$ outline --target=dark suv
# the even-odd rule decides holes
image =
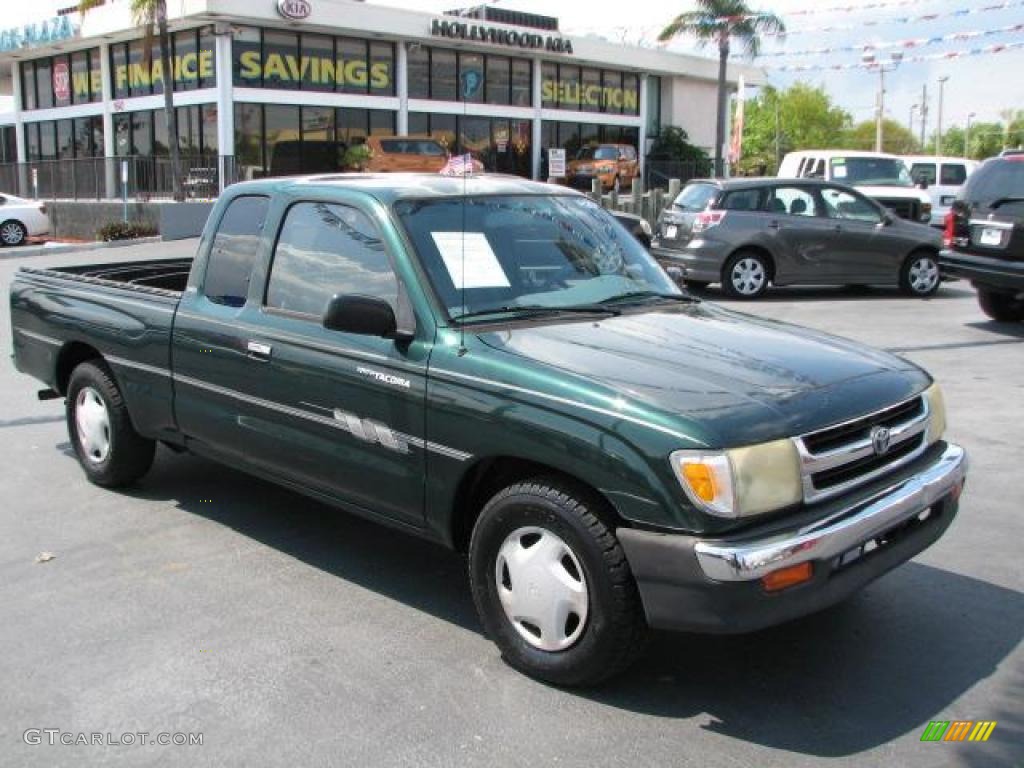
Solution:
[[[883,284],[898,285],[908,294],[926,298],[939,288],[940,274],[936,260],[941,246],[940,232],[927,226],[901,219],[850,186],[811,179],[745,178],[739,179],[690,181],[659,218],[650,251],[665,266],[681,267],[688,285],[699,287],[718,281],[727,295],[748,300],[762,295],[770,285],[818,284],[846,285]]]
[[[1024,321],[1024,155],[1013,154],[989,159],[968,178],[945,220],[944,250],[940,254],[940,269],[946,274],[970,280],[976,286],[980,307],[991,318],[1000,321]]]

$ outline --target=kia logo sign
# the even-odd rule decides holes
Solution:
[[[60,102],[65,102],[70,100],[70,78],[69,69],[67,63],[63,61],[59,61],[54,64],[52,75],[52,80],[55,99]]]
[[[306,0],[277,0],[277,9],[279,14],[283,17],[295,20],[302,20],[307,18],[311,12],[311,4]]]

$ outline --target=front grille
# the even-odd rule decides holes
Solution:
[[[877,202],[889,209],[894,213],[901,218],[913,221],[918,221],[920,214],[920,202],[916,200],[898,198],[894,199],[882,198],[876,198]]]
[[[927,445],[927,431],[929,415],[925,400],[920,396],[866,416],[836,425],[796,438],[795,442],[802,461],[804,500],[808,502],[823,500],[852,489],[881,476],[911,461],[923,452]],[[878,454],[872,440],[872,432],[878,426],[889,430],[889,448]]]

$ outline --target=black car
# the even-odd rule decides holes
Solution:
[[[1024,321],[1024,154],[1008,154],[987,160],[968,179],[946,217],[945,225],[944,248],[939,257],[940,268],[944,274],[970,280],[976,288],[981,309],[991,318],[1000,321]]]
[[[811,179],[747,178],[694,180],[687,184],[658,220],[651,252],[665,266],[682,267],[687,284],[699,288],[718,281],[727,295],[744,299],[757,298],[772,285],[848,285],[887,284],[900,286],[909,296],[930,297],[939,287],[940,277],[937,260],[942,238],[936,229],[900,218],[850,186]]]

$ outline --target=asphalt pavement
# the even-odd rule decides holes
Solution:
[[[992,323],[979,312],[971,286],[956,282],[928,301],[906,299],[891,289],[782,289],[755,303],[726,303],[756,314],[812,326],[902,354],[932,372],[946,391],[950,438],[968,447],[972,466],[959,517],[938,544],[839,607],[765,632],[730,638],[661,634],[633,670],[597,690],[567,691],[534,682],[507,667],[480,631],[459,556],[207,461],[161,449],[151,474],[130,491],[110,492],[87,484],[69,447],[61,401],[37,402],[37,383],[5,364],[0,369],[0,606],[0,766],[83,765],[584,766],[806,766],[821,763],[854,766],[983,766],[1024,764],[1024,490],[1024,326]],[[44,254],[0,260],[0,288],[5,296],[18,266],[168,257],[192,251],[194,240],[72,255]],[[998,721],[987,743],[921,743],[920,736],[931,720]],[[202,745],[149,744],[160,734],[201,734]],[[11,349],[9,312],[0,312],[0,344],[6,357]],[[104,744],[60,744],[95,733]],[[132,744],[107,744],[144,731]],[[719,301],[713,287],[701,295]]]

